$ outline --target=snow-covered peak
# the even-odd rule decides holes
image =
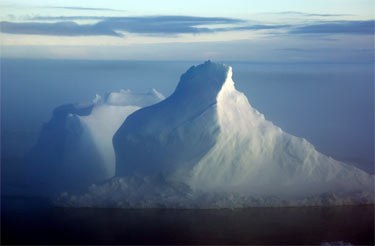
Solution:
[[[199,98],[205,98],[207,102],[213,103],[211,102],[216,99],[217,95],[226,83],[232,81],[231,76],[232,76],[231,67],[225,65],[220,63],[216,63],[209,61],[207,61],[201,65],[189,67],[191,68],[181,76],[180,81],[174,93],[182,100],[184,99],[193,101]]]
[[[113,137],[113,141],[116,154],[116,175],[127,175],[133,173],[152,173],[161,171],[173,172],[177,169],[189,169],[214,145],[219,129],[216,106],[219,93],[224,88],[234,87],[231,77],[231,67],[221,64],[209,61],[197,66],[193,66],[181,76],[180,81],[173,94],[159,103],[141,109],[129,116]],[[133,140],[142,138],[147,137],[146,144],[140,141],[134,145]],[[146,151],[147,155],[141,154]],[[149,164],[153,162],[157,165]]]

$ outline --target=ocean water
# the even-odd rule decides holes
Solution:
[[[333,245],[374,245],[374,206],[366,206],[290,208],[267,208],[196,210],[152,209],[118,209],[70,208],[53,208],[44,199],[2,198],[2,244],[35,244],[39,245],[66,244],[164,244],[211,244],[286,245],[319,245],[327,242]]]

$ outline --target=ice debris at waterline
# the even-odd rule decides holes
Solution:
[[[250,195],[239,192],[206,192],[202,190],[192,190],[187,184],[173,180],[167,180],[162,175],[144,176],[134,176],[124,177],[115,177],[101,185],[91,185],[86,193],[82,195],[71,195],[66,192],[62,193],[54,202],[55,206],[72,207],[87,207],[110,208],[178,208],[201,209],[230,208],[230,209],[252,207],[285,207],[308,206],[327,206],[340,205],[373,204],[373,197],[371,193],[365,192],[360,192],[349,195],[338,195],[328,192],[313,196],[301,195],[300,198],[291,198],[287,199],[279,196],[265,195]]]
[[[36,186],[37,192],[42,195],[64,191],[77,190],[78,187],[86,187],[93,183],[105,181],[115,175],[115,155],[112,143],[112,138],[114,134],[124,121],[128,115],[141,108],[163,100],[164,96],[154,89],[146,93],[136,93],[129,90],[124,90],[107,94],[104,100],[98,94],[90,105],[79,105],[69,104],[61,106],[55,109],[51,120],[43,126],[42,132],[36,145],[27,157],[30,166],[32,167],[28,177],[31,183]]]
[[[113,145],[116,158],[116,172],[115,177],[101,184],[92,185],[86,193],[75,196],[65,193],[57,199],[56,204],[61,206],[94,207],[149,207],[212,208],[258,206],[291,206],[361,204],[374,202],[374,176],[352,166],[335,160],[316,151],[314,147],[304,139],[298,138],[284,132],[278,127],[274,125],[250,105],[245,95],[234,88],[231,67],[209,61],[201,65],[192,67],[182,76],[174,94],[158,103],[136,110],[128,116],[113,136]]]

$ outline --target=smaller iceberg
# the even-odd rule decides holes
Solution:
[[[101,96],[97,95],[91,104],[86,105],[82,104],[69,104],[60,106],[55,109],[51,120],[43,126],[40,136],[37,143],[26,158],[30,170],[27,173],[28,180],[38,194],[45,195],[56,193],[63,191],[77,191],[90,185],[91,184],[101,182],[115,176],[115,155],[112,143],[112,137],[128,116],[132,113],[141,108],[158,102],[164,99],[163,95],[154,89],[146,93],[138,93],[127,90],[121,90],[117,92],[108,93],[104,100]]]

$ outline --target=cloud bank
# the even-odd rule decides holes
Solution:
[[[111,36],[121,36],[120,34],[110,29],[101,27],[96,24],[92,25],[80,25],[74,22],[65,22],[49,23],[31,22],[27,23],[5,22],[0,22],[1,32],[10,34],[43,35],[70,36],[96,36],[100,35]]]
[[[73,17],[36,17],[35,19],[44,21],[49,20],[61,20],[54,23],[34,22],[25,22],[21,23],[13,22],[1,22],[1,32],[15,34],[33,34],[46,35],[69,36],[90,36],[95,35],[118,36],[122,36],[121,32],[125,32],[143,34],[165,34],[170,35],[190,33],[206,33],[217,31],[203,26],[218,24],[234,24],[244,22],[238,19],[215,17],[172,16],[155,16],[133,17],[114,17],[106,18],[102,17],[78,16]],[[78,24],[72,21],[74,19],[103,19],[95,24]]]
[[[300,34],[361,34],[359,35],[366,34],[370,34],[368,35],[374,34],[375,20],[371,20],[367,21],[335,21],[318,24],[302,26],[294,29],[289,33]]]
[[[286,15],[304,16],[307,17],[333,17],[344,16],[348,16],[348,14],[324,14],[310,13],[295,11],[285,11],[281,12],[269,13],[269,14]]]
[[[31,19],[38,22],[1,22],[1,32],[13,34],[29,34],[44,35],[67,36],[97,36],[102,35],[109,36],[122,37],[124,33],[132,33],[146,35],[166,35],[193,34],[251,30],[255,31],[264,30],[287,29],[289,34],[374,34],[374,20],[364,21],[321,21],[317,24],[299,25],[282,25],[250,24],[245,20],[232,18],[216,17],[175,16],[150,16],[128,17],[81,16],[71,16],[49,17],[39,16]],[[79,20],[99,20],[94,24],[79,24],[74,21]],[[218,27],[214,25],[226,25],[229,27]],[[53,23],[44,21],[57,21]]]
[[[88,11],[120,11],[122,10],[118,10],[109,8],[96,8],[82,7],[66,6],[49,6],[44,8],[55,9],[64,9],[71,10]]]

